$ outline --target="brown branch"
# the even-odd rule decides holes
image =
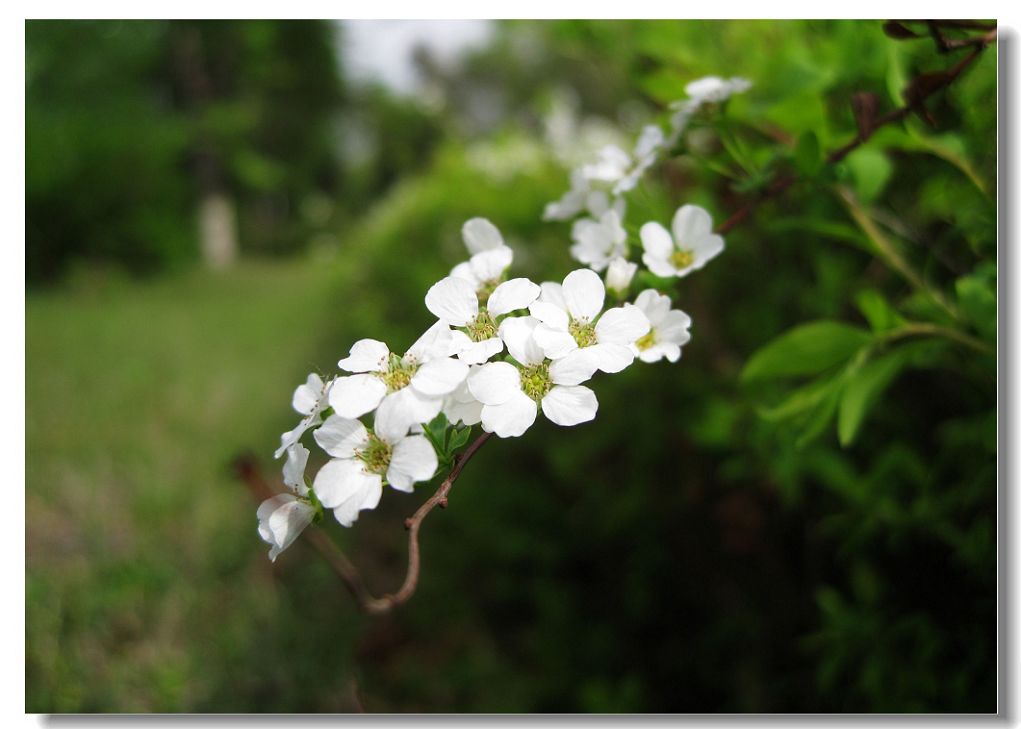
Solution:
[[[350,562],[333,540],[323,531],[316,529],[306,529],[303,534],[341,580],[353,597],[361,611],[373,615],[385,613],[408,601],[416,590],[420,574],[421,561],[419,539],[421,524],[429,513],[437,506],[443,508],[447,507],[449,493],[465,465],[492,435],[484,432],[455,458],[454,466],[436,491],[412,516],[405,520],[405,527],[408,531],[408,565],[405,578],[400,588],[394,593],[377,598],[372,595],[354,564]],[[261,501],[278,493],[266,480],[259,470],[253,457],[247,454],[236,459],[234,463],[235,471],[257,500]]]
[[[851,152],[866,142],[880,127],[904,119],[912,113],[919,113],[925,120],[927,113],[923,104],[928,98],[953,83],[970,64],[975,61],[987,45],[996,41],[996,28],[975,39],[973,51],[948,70],[917,76],[904,92],[907,104],[875,119],[869,119],[867,124],[859,124],[858,134],[846,144],[828,154],[825,163],[831,165],[840,162]],[[776,179],[758,196],[740,208],[715,229],[718,234],[725,234],[748,218],[760,204],[768,200],[778,197],[798,180],[797,175],[791,174]]]

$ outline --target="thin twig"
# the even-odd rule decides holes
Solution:
[[[996,30],[994,29],[979,38],[973,51],[964,58],[910,98],[908,104],[877,118],[866,129],[860,129],[857,135],[845,145],[829,153],[826,158],[826,164],[835,164],[841,161],[851,152],[863,144],[880,128],[888,124],[905,119],[909,114],[924,110],[924,102],[931,96],[953,83],[961,74],[980,54],[985,47],[996,40]],[[743,222],[765,201],[778,197],[798,180],[797,175],[790,174],[774,180],[764,192],[740,208],[716,228],[716,233],[725,234]]]
[[[471,443],[455,460],[454,466],[436,491],[412,516],[405,520],[405,527],[408,531],[408,565],[405,578],[400,588],[394,593],[375,598],[366,586],[359,571],[325,532],[315,529],[306,529],[303,534],[341,580],[363,612],[374,615],[383,614],[408,601],[416,590],[420,575],[421,560],[419,540],[419,531],[426,516],[437,506],[443,508],[447,506],[449,493],[465,465],[492,435],[484,432]],[[235,460],[235,470],[257,499],[262,500],[278,493],[263,477],[251,456],[243,456]]]

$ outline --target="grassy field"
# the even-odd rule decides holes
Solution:
[[[280,627],[308,609],[290,604],[289,591],[275,589],[276,577],[255,532],[254,504],[229,467],[236,454],[253,448],[266,464],[280,431],[290,426],[289,393],[310,369],[331,370],[336,353],[322,351],[331,320],[336,320],[337,267],[318,261],[280,263],[246,263],[228,274],[198,273],[139,283],[94,276],[66,290],[30,293],[26,303],[27,399],[26,709],[31,712],[92,711],[268,710],[295,705],[287,691],[300,691],[301,676],[281,676],[276,654],[286,654],[301,637],[300,626]],[[324,703],[310,708],[345,711],[348,692],[324,689]],[[330,673],[343,681],[344,665],[330,665]],[[327,661],[342,662],[347,652],[339,651]]]

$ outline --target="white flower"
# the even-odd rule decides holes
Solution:
[[[713,234],[711,215],[704,209],[694,205],[684,205],[676,211],[672,224],[673,238],[660,223],[652,222],[644,224],[640,230],[640,235],[645,251],[642,260],[651,271],[658,276],[667,277],[673,276],[682,277],[695,270],[701,269],[707,262],[724,250],[724,243],[721,236]]]
[[[340,368],[357,374],[336,378],[329,392],[329,403],[337,415],[351,419],[370,412],[387,399],[401,405],[396,411],[407,424],[430,422],[441,410],[443,398],[463,382],[468,372],[467,365],[452,357],[461,345],[450,329],[442,322],[436,322],[401,356],[391,353],[384,343],[373,339],[362,339],[351,347],[350,356],[337,362]]]
[[[665,357],[670,362],[675,362],[681,357],[681,347],[690,340],[691,318],[681,310],[672,310],[670,298],[650,289],[642,292],[631,306],[641,309],[651,323],[651,328],[648,334],[638,339],[632,347],[636,355],[644,362],[655,362]]]
[[[751,87],[751,82],[744,78],[736,77],[725,79],[714,76],[709,76],[690,82],[685,89],[690,98],[673,102],[670,106],[674,111],[671,121],[671,133],[665,144],[666,148],[672,148],[683,133],[692,117],[706,104],[722,102],[737,93],[742,93]]]
[[[469,220],[462,226],[462,238],[471,256],[469,261],[459,264],[453,268],[450,275],[470,282],[480,296],[486,297],[501,282],[506,271],[513,261],[513,251],[505,245],[499,230],[488,220],[476,217]]]
[[[588,353],[579,352],[554,362],[546,358],[532,336],[539,322],[532,317],[516,317],[505,320],[501,325],[501,334],[510,353],[521,366],[517,367],[507,362],[487,363],[471,373],[467,382],[470,392],[482,405],[480,416],[483,428],[501,437],[521,436],[534,422],[540,407],[547,418],[558,425],[569,426],[592,420],[596,415],[598,404],[594,391],[579,384],[590,378],[595,369]]]
[[[644,126],[634,149],[635,162],[631,170],[616,183],[612,191],[616,195],[632,190],[636,185],[645,171],[655,163],[660,152],[664,145],[665,139],[663,131],[658,125],[653,124]]]
[[[571,254],[575,259],[597,271],[605,269],[611,259],[624,254],[627,235],[615,210],[608,210],[597,220],[586,218],[578,220],[573,224],[571,236],[575,243],[570,249]]]
[[[547,204],[543,213],[543,220],[568,220],[579,214],[586,206],[587,199],[590,192],[590,183],[581,168],[577,168],[571,172],[571,187],[559,200]]]
[[[274,458],[278,458],[293,445],[298,442],[306,430],[321,422],[321,413],[325,406],[333,381],[326,383],[315,373],[311,373],[304,384],[298,386],[292,395],[292,406],[296,411],[304,416],[295,428],[281,435],[281,444],[274,454]]]
[[[615,145],[610,144],[602,148],[598,153],[596,162],[582,166],[583,173],[587,180],[612,184],[618,181],[626,175],[631,165],[631,158],[627,153]]]
[[[637,271],[638,267],[637,263],[630,262],[619,256],[612,259],[608,264],[605,276],[606,278],[606,288],[614,293],[621,298],[626,296],[634,276]]]
[[[707,103],[720,103],[736,93],[742,93],[751,87],[751,82],[741,77],[733,77],[729,79],[725,79],[715,76],[708,76],[691,82],[686,85],[685,90],[689,97],[700,104]]]
[[[543,220],[570,220],[585,210],[594,217],[599,217],[612,208],[623,219],[626,207],[625,201],[617,196],[612,201],[606,190],[598,188],[606,187],[608,183],[616,182],[617,178],[607,181],[600,180],[590,177],[590,173],[602,174],[606,171],[605,166],[596,164],[579,167],[571,171],[571,188],[556,202],[548,203],[544,210]]]
[[[316,510],[309,502],[292,494],[279,494],[262,502],[257,511],[258,531],[261,538],[270,545],[269,558],[273,562],[279,554],[290,545],[313,520]]]
[[[562,285],[544,284],[541,299],[529,307],[531,314],[541,322],[534,330],[534,341],[547,357],[556,361],[578,350],[587,352],[598,369],[608,373],[619,372],[631,364],[635,357],[630,345],[648,332],[650,324],[640,309],[619,307],[610,309],[601,315],[605,297],[605,287],[599,276],[589,269],[579,269],[568,274]]]
[[[294,494],[280,494],[263,501],[257,511],[258,531],[261,538],[271,546],[269,557],[273,562],[281,551],[287,548],[312,521],[317,510],[307,498],[309,490],[304,481],[304,473],[310,451],[299,443],[294,443],[287,448],[287,460],[283,468],[284,483],[293,489]]]
[[[426,438],[418,434],[409,434],[406,422],[397,411],[400,405],[394,401],[384,401],[376,412],[373,431],[369,430],[359,421],[332,414],[315,433],[316,442],[333,458],[320,469],[313,483],[313,488],[323,507],[332,509],[338,522],[347,527],[352,525],[361,510],[376,508],[380,499],[384,480],[397,490],[412,492],[414,483],[432,478],[438,465],[436,453]]]
[[[457,356],[463,363],[474,364],[485,362],[503,349],[503,343],[498,335],[498,319],[513,311],[526,308],[539,296],[540,290],[539,286],[525,278],[512,279],[501,284],[494,289],[482,307],[478,293],[467,281],[452,276],[443,279],[432,286],[425,297],[426,307],[445,325],[459,328],[453,334],[457,340]]]

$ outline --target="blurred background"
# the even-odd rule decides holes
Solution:
[[[898,107],[909,79],[953,65],[928,39],[894,38],[877,22],[408,22],[28,22],[26,26],[26,431],[26,709],[30,712],[600,712],[996,711],[996,425],[995,48],[986,52],[919,118],[891,125],[840,164],[822,171],[817,150],[833,150],[856,135],[851,94],[872,91],[880,112]],[[698,202],[721,222],[781,171],[797,168],[806,179],[728,234],[726,253],[678,288],[677,305],[693,316],[693,339],[679,364],[640,365],[594,382],[601,406],[596,422],[565,430],[541,420],[524,438],[487,444],[457,482],[449,509],[431,514],[423,529],[424,568],[418,595],[391,616],[365,618],[319,556],[301,539],[272,565],[256,532],[255,501],[231,468],[236,456],[251,452],[270,479],[280,478],[271,452],[295,421],[290,395],[309,371],[330,372],[356,339],[372,335],[401,350],[431,322],[422,300],[429,285],[466,257],[458,231],[469,216],[492,219],[516,251],[515,275],[558,280],[569,270],[569,224],[541,222],[542,207],[568,189],[568,170],[607,142],[630,148],[643,123],[660,120],[690,80],[709,74],[747,76],[755,85],[727,107],[728,126],[693,129],[689,153],[655,169],[632,198],[628,221],[668,220],[679,203]],[[881,380],[851,436],[833,410],[783,381],[740,376],[752,353],[795,325],[823,318],[866,329],[898,315],[953,327],[976,346],[929,338]],[[399,586],[407,557],[403,521],[433,488],[421,485],[414,496],[391,491],[350,530],[323,522],[380,595]],[[875,251],[890,241],[946,305],[946,319]]]

